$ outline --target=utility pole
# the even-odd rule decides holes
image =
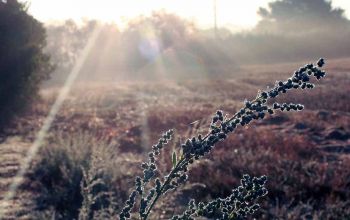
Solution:
[[[214,33],[216,39],[217,37],[217,0],[213,0],[213,4],[214,20]]]

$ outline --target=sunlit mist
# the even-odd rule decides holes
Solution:
[[[200,26],[209,27],[213,24],[214,5],[216,1],[217,19],[218,25],[236,29],[248,28],[253,26],[258,22],[259,18],[256,12],[259,7],[266,7],[271,0],[255,0],[243,1],[221,0],[178,0],[174,1],[164,0],[150,0],[146,1],[134,0],[125,1],[107,0],[94,1],[90,0],[77,0],[73,1],[67,0],[32,0],[30,6],[30,11],[34,16],[43,21],[57,20],[62,19],[79,19],[83,18],[96,19],[106,21],[112,21],[122,25],[129,19],[142,14],[148,15],[153,11],[163,9],[169,12],[174,13],[192,20],[199,24]],[[336,7],[341,7],[345,9],[350,9],[350,2],[346,0],[334,0],[332,4]]]
[[[152,11],[164,9],[169,12],[174,13],[187,18],[197,23],[202,26],[209,27],[213,24],[214,5],[215,1],[211,0],[195,0],[191,1],[185,0],[178,0],[174,1],[162,0],[136,1],[138,0],[124,1],[105,0],[97,1],[85,1],[77,0],[73,1],[65,0],[60,1],[50,0],[31,0],[30,11],[34,16],[43,21],[63,19],[71,18],[76,19],[84,18],[95,19],[106,21],[113,21],[121,24],[131,18],[142,14],[149,15]],[[268,0],[256,1],[232,1],[216,0],[217,20],[219,26],[228,26],[234,28],[245,28],[253,26],[257,22],[258,18],[256,12],[259,7],[267,5]]]

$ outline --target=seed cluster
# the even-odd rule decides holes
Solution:
[[[173,129],[165,132],[158,141],[158,143],[152,146],[152,151],[148,155],[148,162],[141,163],[141,167],[143,170],[143,178],[138,176],[136,177],[135,182],[135,190],[133,190],[123,209],[119,216],[120,220],[124,220],[130,218],[130,214],[135,204],[135,201],[137,194],[141,195],[139,213],[142,220],[145,217],[147,208],[152,200],[156,195],[161,193],[162,182],[157,178],[155,181],[155,186],[151,188],[146,196],[144,195],[146,194],[145,189],[145,185],[151,181],[155,176],[157,171],[157,167],[155,163],[156,161],[156,157],[160,155],[160,150],[171,140],[174,133]]]
[[[256,203],[256,200],[261,197],[265,196],[268,192],[265,186],[267,180],[267,176],[256,177],[252,178],[246,174],[241,181],[241,186],[238,187],[232,190],[232,193],[228,197],[224,198],[219,198],[207,203],[199,202],[201,203],[195,204],[195,200],[191,200],[186,211],[182,215],[174,216],[171,220],[194,220],[194,217],[205,217],[211,219],[220,219],[224,220],[239,219],[243,219],[252,214],[256,212],[260,207],[260,205]]]
[[[163,136],[159,139],[158,143],[152,146],[152,152],[151,152],[148,154],[149,160],[148,162],[145,162],[141,164],[141,168],[143,169],[143,173],[144,175],[143,180],[140,179],[135,182],[137,183],[141,183],[142,182],[146,183],[150,181],[154,176],[157,169],[155,162],[156,158],[154,158],[160,154],[160,150],[170,141],[174,132],[173,130],[170,130],[163,134]],[[139,184],[139,185],[140,186],[142,184]],[[142,189],[138,190],[141,191],[141,190]]]
[[[269,90],[260,92],[257,97],[257,98],[252,101],[245,101],[244,106],[235,115],[230,118],[226,117],[221,110],[218,110],[212,119],[209,132],[204,138],[200,135],[187,140],[182,146],[182,151],[185,158],[192,159],[190,158],[198,159],[211,151],[211,150],[217,142],[225,140],[228,134],[234,131],[239,126],[246,126],[254,120],[264,119],[269,114],[274,114],[276,110],[285,111],[299,111],[303,110],[304,106],[300,104],[290,103],[274,103],[271,105],[267,104],[269,100],[275,98],[282,93],[286,93],[288,90],[295,89],[304,89],[308,88],[311,89],[316,86],[310,82],[312,76],[318,80],[324,77],[326,73],[320,69],[324,64],[324,59],[321,58],[317,63],[317,67],[313,64],[308,64],[294,72],[293,76],[284,82],[282,81],[276,82],[275,87]]]
[[[157,144],[152,146],[152,150],[148,156],[148,162],[142,163],[143,177],[136,177],[135,184],[135,189],[131,194],[124,207],[120,215],[120,219],[123,220],[130,218],[130,214],[135,204],[135,199],[138,194],[141,195],[139,213],[141,220],[146,220],[152,209],[159,198],[170,190],[174,190],[188,179],[187,171],[190,164],[211,152],[215,144],[226,139],[228,135],[232,132],[239,126],[245,126],[256,120],[264,119],[268,115],[274,114],[277,111],[301,111],[305,106],[293,103],[271,103],[270,101],[281,94],[293,89],[311,89],[316,86],[311,82],[312,78],[319,80],[327,74],[321,68],[325,63],[322,58],[315,64],[308,64],[295,71],[293,75],[285,81],[278,81],[273,88],[258,93],[257,97],[253,100],[244,102],[244,106],[235,114],[229,117],[219,109],[212,118],[208,133],[204,137],[200,134],[185,141],[181,146],[181,153],[179,158],[174,152],[172,159],[173,167],[169,174],[164,176],[163,180],[156,178],[157,167],[155,161],[161,150],[171,139],[173,135],[173,130],[166,132],[159,140]],[[252,202],[258,198],[266,195],[267,191],[264,186],[267,177],[252,178],[245,174],[242,180],[242,186],[235,189],[229,197],[224,199],[217,199],[207,204],[200,203],[196,205],[192,202],[189,209],[181,216],[174,217],[173,219],[192,219],[191,215],[203,216],[220,215],[219,219],[238,219],[256,211],[260,206]],[[146,193],[145,186],[152,181],[153,186]]]
[[[120,220],[124,220],[129,218],[131,217],[130,213],[135,204],[136,194],[137,196],[137,192],[135,189],[130,195],[127,201],[126,202],[125,206],[123,208],[121,213],[120,214]]]

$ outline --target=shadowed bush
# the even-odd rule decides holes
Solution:
[[[29,103],[38,98],[38,89],[41,82],[48,78],[49,74],[53,69],[48,55],[42,51],[46,44],[44,26],[31,16],[27,14],[27,6],[15,0],[9,0],[6,2],[0,1],[0,80],[0,130],[4,129],[15,115],[25,110]]]
[[[128,170],[133,169],[132,163],[125,163],[125,161],[138,160],[136,156],[128,155],[119,156],[118,151],[115,146],[109,144],[103,140],[98,140],[91,134],[78,132],[67,136],[59,134],[49,140],[45,147],[40,152],[40,160],[35,164],[31,179],[39,184],[38,190],[39,194],[36,200],[39,215],[48,212],[57,219],[77,219],[89,219],[95,216],[112,215],[113,213],[106,208],[113,206],[114,213],[118,210],[122,200],[127,198],[128,189],[127,184],[130,180]]]

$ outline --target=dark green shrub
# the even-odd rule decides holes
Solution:
[[[45,30],[42,24],[27,13],[27,9],[26,4],[20,3],[16,0],[9,0],[5,2],[0,1],[0,91],[0,130],[4,128],[13,117],[25,109],[29,103],[38,97],[38,92],[39,84],[44,80],[48,78],[49,74],[54,68],[50,63],[50,57],[42,52],[46,44],[46,39]]]

